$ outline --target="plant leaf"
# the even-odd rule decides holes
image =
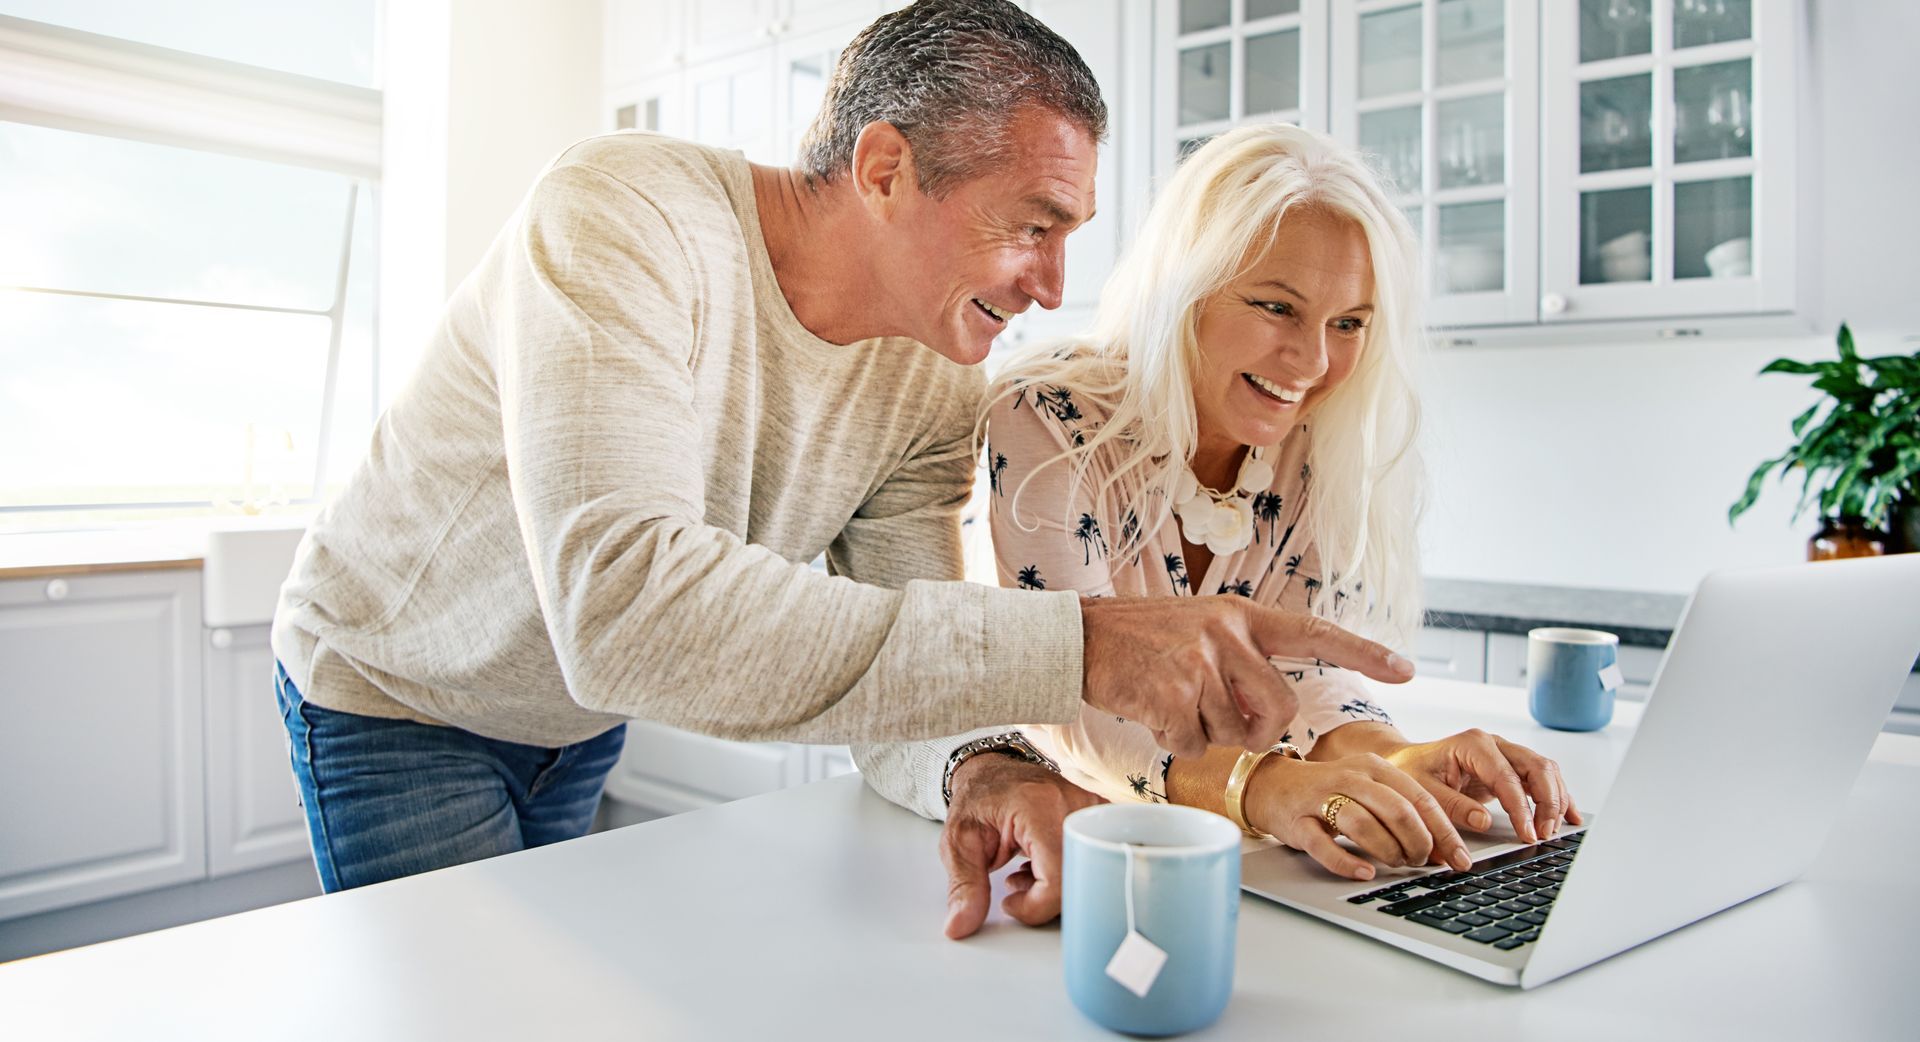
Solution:
[[[1801,435],[1805,427],[1826,402],[1822,401],[1814,404],[1792,421],[1792,432],[1797,438]]]

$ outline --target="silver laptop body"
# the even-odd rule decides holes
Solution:
[[[1242,861],[1245,890],[1491,981],[1531,989],[1779,886],[1803,873],[1823,845],[1833,806],[1847,796],[1920,650],[1920,553],[1896,556],[1712,573],[1702,581],[1682,616],[1649,696],[1648,704],[1608,796],[1604,824],[1590,815],[1580,849],[1536,942],[1508,951],[1379,912],[1375,903],[1353,905],[1347,899],[1383,886],[1397,873],[1384,872],[1366,885],[1334,877],[1302,854],[1280,847],[1251,852]],[[1489,843],[1465,834],[1475,859],[1519,848],[1509,832]],[[1783,821],[1795,824],[1795,843],[1771,842]],[[1679,870],[1711,860],[1713,872]],[[1709,793],[1699,788],[1702,778],[1715,780]],[[1716,793],[1739,793],[1736,799],[1715,800]]]

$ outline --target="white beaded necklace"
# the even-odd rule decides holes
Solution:
[[[1240,466],[1235,488],[1218,493],[1200,484],[1188,464],[1183,466],[1174,490],[1174,512],[1180,518],[1182,534],[1188,543],[1206,546],[1215,556],[1239,551],[1251,543],[1254,532],[1255,517],[1252,502],[1253,497],[1269,488],[1275,476],[1272,465],[1263,461],[1266,448],[1256,447],[1250,450]]]

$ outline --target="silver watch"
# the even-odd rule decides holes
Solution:
[[[1057,764],[1038,750],[1020,732],[1012,731],[984,737],[971,741],[955,749],[950,756],[943,772],[942,785],[943,801],[950,806],[952,797],[951,784],[954,775],[959,766],[972,756],[983,753],[997,753],[1013,756],[1043,767],[1057,774],[1061,771]]]

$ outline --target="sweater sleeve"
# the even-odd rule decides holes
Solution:
[[[666,216],[626,185],[587,166],[554,168],[534,189],[510,243],[495,362],[512,499],[545,625],[572,697],[583,706],[733,739],[829,741],[920,739],[1003,719],[1067,720],[1080,706],[1078,606],[1074,599],[911,578],[893,588],[818,574],[703,522],[705,482],[696,452],[704,421],[694,408],[692,344],[702,305],[682,248]],[[867,559],[870,547],[912,538],[924,523],[937,526],[953,490],[936,478],[951,460],[910,463],[853,522],[836,551],[848,563]]]

